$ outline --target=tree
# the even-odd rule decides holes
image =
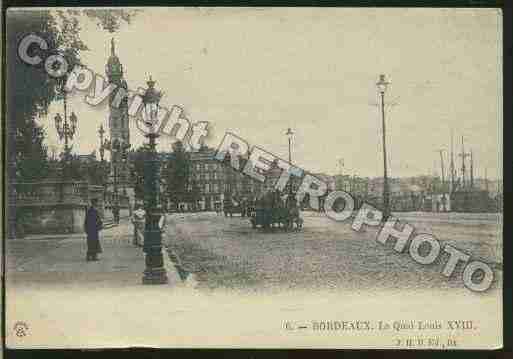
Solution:
[[[67,76],[55,79],[49,76],[44,69],[43,64],[32,66],[26,64],[18,57],[18,45],[25,36],[32,33],[44,38],[48,45],[48,51],[38,53],[44,59],[44,55],[60,53],[69,64],[68,71],[72,70],[75,65],[80,63],[80,52],[88,49],[79,36],[80,27],[79,20],[80,16],[85,15],[96,20],[99,27],[110,32],[116,31],[122,22],[129,22],[135,13],[134,11],[108,9],[104,10],[9,10],[6,19],[6,61],[7,69],[6,73],[7,139],[8,163],[7,170],[9,179],[19,181],[34,181],[48,176],[47,148],[44,144],[45,133],[42,126],[35,121],[39,116],[46,115],[50,104],[59,98],[59,93]]]
[[[144,166],[145,162],[148,158],[150,148],[148,144],[144,144],[135,151],[129,153],[129,162],[131,165],[131,176],[133,181],[134,187],[134,192],[135,198],[139,200],[143,200],[144,196]]]
[[[178,203],[182,201],[186,201],[189,196],[188,186],[190,181],[190,157],[181,141],[176,141],[173,145],[173,153],[169,156],[163,171],[162,175],[165,185],[165,192],[170,201],[174,202],[178,209]]]
[[[45,160],[47,156],[46,149],[43,143],[44,137],[44,131],[35,120],[36,116],[46,114],[49,105],[55,97],[55,91],[56,81],[48,76],[41,67],[29,66],[23,63],[17,54],[17,48],[22,38],[29,33],[44,34],[50,48],[56,48],[60,46],[59,31],[54,20],[47,11],[28,12],[24,11],[9,11],[7,18],[7,50],[7,115],[9,136],[7,140],[9,157],[9,177],[21,181],[27,181],[36,180],[47,175]]]
[[[14,155],[16,166],[16,172],[15,177],[18,181],[23,182],[34,181],[47,176],[49,171],[49,165],[47,152],[47,148],[44,144],[44,130],[33,121],[27,121],[24,127],[17,129],[16,136],[16,144]]]

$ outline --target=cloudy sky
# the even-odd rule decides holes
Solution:
[[[119,32],[113,35],[100,30],[89,19],[83,19],[81,36],[91,50],[82,53],[83,63],[102,75],[110,52],[110,37],[115,36],[118,55],[125,68],[125,76],[130,88],[144,87],[149,73],[165,93],[162,104],[166,106],[182,105],[191,121],[208,121],[212,127],[208,145],[216,147],[226,131],[234,131],[253,145],[258,145],[282,157],[287,157],[286,129],[290,126],[294,130],[293,161],[305,169],[333,174],[340,172],[338,160],[344,158],[344,172],[366,176],[382,175],[381,122],[375,83],[382,72],[392,81],[385,99],[394,105],[387,108],[387,140],[391,176],[405,176],[432,173],[440,167],[438,148],[450,149],[450,131],[454,129],[456,150],[460,151],[462,135],[468,148],[473,150],[478,176],[483,176],[486,167],[490,178],[500,175],[502,112],[501,13],[492,9],[315,9],[302,8],[258,9],[171,9],[157,8],[141,12],[130,25],[123,25]],[[99,146],[97,131],[100,125],[107,126],[108,111],[107,107],[92,108],[83,101],[84,92],[73,98],[71,107],[79,116],[79,132],[74,149],[81,153],[89,153]],[[56,137],[52,119],[63,103],[54,103],[48,118],[40,119],[46,125],[49,145],[61,146]],[[131,138],[135,147],[145,140],[132,123]],[[169,149],[170,143],[162,138],[160,148]]]

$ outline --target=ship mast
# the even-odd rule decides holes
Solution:
[[[454,153],[453,134],[453,130],[451,130],[451,159],[450,163],[451,181],[451,192],[454,192],[455,188],[455,172]]]
[[[443,155],[444,149],[440,149],[436,151],[439,152],[440,156],[441,174],[441,186],[442,192],[445,192],[445,172]]]
[[[462,143],[462,151],[460,155],[459,155],[462,159],[462,165],[461,169],[462,177],[462,187],[465,188],[466,184],[466,157],[470,156],[470,154],[465,152],[464,143],[464,138],[462,135],[461,141],[462,139],[461,145]]]
[[[489,188],[487,174],[487,168],[485,168],[485,188],[488,194],[489,191]]]
[[[470,187],[473,188],[474,186],[474,174],[473,157],[473,152],[471,149],[470,154]]]

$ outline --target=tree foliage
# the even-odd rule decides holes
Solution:
[[[129,22],[134,15],[135,11],[117,10],[26,10],[15,9],[8,11],[6,18],[6,89],[7,125],[8,137],[7,141],[8,161],[8,177],[17,181],[34,181],[47,177],[49,173],[47,149],[44,142],[45,136],[44,128],[36,121],[38,117],[46,115],[50,104],[59,98],[59,94],[66,77],[57,79],[49,76],[44,69],[44,61],[49,55],[58,53],[64,56],[69,65],[68,71],[72,70],[75,65],[80,63],[80,52],[88,49],[80,37],[80,18],[84,15],[96,20],[99,27],[110,32],[116,31],[122,22]],[[35,46],[28,51],[40,56],[43,60],[41,64],[34,66],[24,63],[18,55],[18,46],[21,40],[29,34],[35,34],[45,39],[48,45],[48,51],[41,51]]]
[[[135,197],[139,200],[144,200],[144,180],[145,162],[148,158],[150,148],[148,144],[144,144],[136,150],[131,152],[129,155],[129,162],[131,165],[131,174],[132,182],[134,186],[134,193]]]
[[[189,154],[186,151],[181,141],[178,141],[173,144],[173,151],[169,157],[164,167],[162,174],[165,186],[165,191],[168,199],[176,204],[182,201],[187,201],[194,197],[193,191],[188,191],[189,183],[193,184],[190,179],[190,168],[191,162]]]
[[[118,30],[122,22],[130,23],[133,18],[140,10],[108,9],[86,9],[82,11],[90,18],[95,20],[98,27],[104,30],[108,31],[112,33]]]

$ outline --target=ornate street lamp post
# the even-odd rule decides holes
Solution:
[[[122,169],[123,173],[122,186],[122,193],[125,198],[127,195],[128,168],[129,166],[128,160],[130,145],[129,143],[123,142],[121,145],[121,153]]]
[[[113,202],[114,200],[113,207],[113,211],[114,221],[117,225],[119,222],[119,217],[120,207],[119,203],[118,182],[119,178],[117,162],[118,160],[117,155],[119,152],[120,145],[118,140],[116,138],[112,144],[111,154],[111,158],[113,174]]]
[[[291,151],[291,147],[292,137],[294,133],[292,131],[289,127],[286,133],[286,134],[288,137],[288,144],[289,160],[289,164],[292,165]],[[292,181],[290,177],[289,182],[289,196],[292,196],[293,189],[292,186]]]
[[[113,151],[113,147],[115,147],[116,143],[112,144],[110,140],[104,138],[105,131],[102,124],[98,132],[100,136],[100,154],[102,165],[102,171],[105,171],[102,173],[104,188],[104,199],[107,193],[107,185],[112,183],[114,187],[114,191],[111,205],[115,224],[119,223],[119,218],[118,214],[119,212],[119,208],[117,192],[117,177],[116,168],[117,167],[113,166],[113,182],[106,180],[105,177],[108,177],[108,168],[104,162],[104,156],[105,150],[109,150],[111,153],[111,163],[115,163],[115,157]]]
[[[70,121],[68,122],[67,110],[66,91],[62,88],[62,92],[64,107],[64,121],[62,118],[60,113],[57,113],[54,119],[57,132],[61,141],[64,139],[64,178],[69,178],[69,168],[70,154],[71,150],[69,145],[69,141],[73,139],[74,135],[76,134],[77,126],[78,119],[74,112],[72,112],[69,119]]]
[[[99,130],[98,132],[100,136],[100,149],[99,147],[101,161],[103,164],[104,160],[104,155],[106,147],[106,143],[107,141],[106,139],[104,143],[104,137],[105,131],[103,127],[103,125],[101,125]]]
[[[100,145],[99,149],[101,162],[101,175],[103,190],[103,199],[105,203],[106,197],[107,188],[106,171],[105,161],[104,158],[105,150],[107,147],[107,140],[104,141],[104,137],[105,131],[103,127],[103,125],[101,125],[99,130],[98,132],[100,136]]]
[[[159,172],[159,162],[156,150],[156,140],[159,135],[155,129],[158,115],[159,102],[162,94],[154,88],[155,82],[151,77],[147,82],[148,88],[143,97],[143,109],[142,111],[143,123],[147,128],[146,136],[149,141],[149,147],[148,156],[145,161],[144,166],[144,203],[146,215],[145,223],[144,244],[143,249],[146,255],[145,261],[146,267],[143,278],[143,284],[164,284],[168,282],[167,274],[163,264],[162,243],[162,230],[159,224],[163,214],[159,205],[159,191],[160,187]]]
[[[121,143],[116,139],[112,142],[109,140],[104,138],[105,131],[102,124],[98,132],[100,136],[100,154],[102,163],[102,167],[107,173],[108,169],[103,166],[104,160],[104,154],[105,150],[109,150],[111,153],[112,182],[104,181],[104,192],[106,195],[107,188],[107,184],[113,184],[113,190],[112,209],[114,217],[114,221],[117,225],[120,219],[119,216],[120,209],[119,192],[119,179],[120,175],[118,172],[118,161],[122,162],[124,169],[127,165],[128,149],[130,145],[126,143]],[[126,197],[126,179],[121,180],[122,190],[122,194]]]
[[[384,74],[381,74],[379,80],[376,84],[381,97],[382,136],[383,148],[384,173],[383,180],[383,220],[386,221],[390,215],[390,196],[388,180],[387,162],[386,139],[385,109],[384,95],[390,82],[387,82]]]

